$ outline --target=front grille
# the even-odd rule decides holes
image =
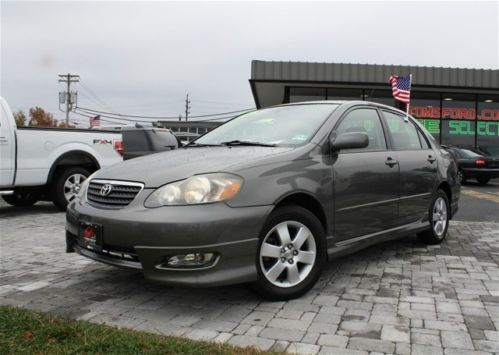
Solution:
[[[100,207],[119,209],[128,206],[134,199],[144,186],[143,184],[134,182],[103,180],[92,180],[89,184],[87,191],[87,201],[91,204]]]

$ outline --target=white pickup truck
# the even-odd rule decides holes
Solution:
[[[123,145],[121,132],[96,130],[25,127],[17,128],[13,115],[6,101],[0,97],[0,194],[7,203],[16,206],[29,206],[40,200],[51,200],[58,207],[64,211],[69,202],[75,197],[81,183],[93,172],[103,167],[122,161]]]

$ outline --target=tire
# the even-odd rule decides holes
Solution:
[[[73,200],[77,193],[77,190],[81,184],[90,174],[89,170],[81,167],[71,166],[72,167],[67,167],[56,175],[55,179],[52,185],[51,194],[53,203],[64,212],[68,204]]]
[[[482,177],[478,177],[477,180],[480,185],[486,185],[490,180],[490,178]]]
[[[257,281],[253,285],[253,289],[265,298],[274,301],[291,299],[301,296],[312,288],[318,279],[327,259],[326,252],[326,240],[323,226],[315,215],[306,209],[298,206],[284,206],[272,212],[262,230],[255,260],[258,273]],[[298,236],[300,233],[300,240],[296,241]],[[261,255],[266,252],[267,256]],[[301,240],[301,245],[297,247]]]
[[[460,185],[462,185],[466,184],[466,177],[465,179],[464,174],[462,170],[460,169],[458,169],[457,175],[457,179]]]
[[[39,196],[36,192],[28,191],[15,191],[14,194],[10,195],[2,195],[3,200],[7,203],[13,206],[21,207],[25,207],[34,205],[38,200]]]
[[[449,225],[450,213],[449,201],[446,193],[442,190],[438,190],[432,201],[429,211],[429,218],[430,228],[427,230],[418,234],[418,237],[423,243],[432,245],[439,244],[445,239]],[[434,219],[439,218],[439,221]]]

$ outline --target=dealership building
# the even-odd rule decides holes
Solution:
[[[411,101],[409,109],[412,116],[418,119],[441,144],[465,147],[476,147],[495,155],[499,155],[499,70],[485,69],[471,69],[385,65],[263,61],[252,60],[250,85],[257,108],[263,108],[277,104],[317,100],[362,100],[378,102],[405,110],[405,105],[393,99],[389,79],[391,75],[412,75],[412,84]]]

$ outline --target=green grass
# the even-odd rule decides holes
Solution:
[[[270,353],[258,351],[252,348],[237,348],[225,345],[157,335],[129,330],[120,329],[102,324],[95,324],[85,321],[76,321],[9,306],[0,306],[0,354],[119,354],[240,354],[253,355]]]

